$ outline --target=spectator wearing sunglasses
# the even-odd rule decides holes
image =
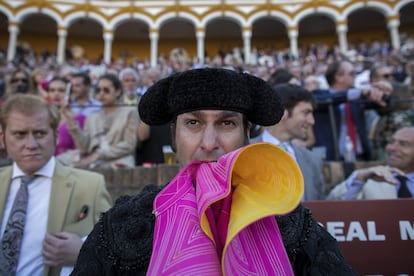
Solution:
[[[29,72],[23,69],[19,68],[11,72],[8,83],[6,88],[8,94],[23,93],[33,93],[33,85]]]
[[[86,119],[84,130],[80,128],[79,124],[75,121],[70,112],[62,112],[67,119],[69,132],[74,139],[76,145],[80,152],[80,160],[74,160],[72,165],[76,167],[89,169],[100,168],[135,167],[135,161],[134,156],[137,139],[136,135],[137,131],[139,117],[136,106],[124,106],[119,103],[123,93],[121,81],[115,74],[105,74],[98,78],[96,89],[96,97],[102,104],[102,110],[91,114]]]

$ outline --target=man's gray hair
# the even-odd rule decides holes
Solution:
[[[133,75],[137,82],[139,80],[139,76],[137,71],[135,69],[128,67],[129,68],[125,68],[120,71],[119,75],[119,79],[122,81],[124,77],[124,76],[129,75]]]

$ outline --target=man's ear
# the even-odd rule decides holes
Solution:
[[[249,141],[250,137],[250,132],[253,125],[251,122],[248,122],[247,125],[246,133],[247,137],[247,141]]]
[[[289,116],[287,109],[285,109],[283,113],[283,115],[280,121],[285,120],[286,120]]]

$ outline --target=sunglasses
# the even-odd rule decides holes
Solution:
[[[391,74],[385,74],[381,75],[383,78],[389,79],[391,76]]]
[[[109,88],[105,87],[103,88],[98,88],[96,89],[96,93],[104,92],[106,94],[110,94],[111,92],[111,90]]]
[[[12,80],[11,78],[11,83],[15,83],[19,82],[28,83],[28,79],[22,78],[13,78]]]

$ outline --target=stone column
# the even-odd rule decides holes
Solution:
[[[336,29],[338,36],[339,45],[341,53],[345,55],[348,50],[347,37],[347,29],[348,31],[347,25],[347,21],[340,21],[336,23]]]
[[[159,31],[158,29],[151,29],[149,34],[151,43],[151,51],[150,64],[153,68],[157,66],[158,47]]]
[[[59,26],[58,29],[58,38],[57,57],[57,62],[60,66],[61,65],[64,63],[65,59],[65,53],[66,43],[67,31],[66,27],[62,26]]]
[[[244,52],[244,63],[246,64],[250,62],[251,46],[251,38],[252,34],[251,27],[243,27],[242,36],[243,36]]]
[[[18,22],[9,22],[9,28],[8,26],[9,35],[9,39],[7,57],[7,61],[11,61],[15,58],[17,42],[17,37],[19,33],[19,29]]]
[[[400,24],[399,15],[392,15],[387,18],[387,26],[390,32],[391,44],[394,50],[395,49],[399,49],[400,47],[400,42],[399,31],[398,29]]]
[[[292,26],[288,28],[288,34],[290,42],[290,50],[294,57],[295,56],[297,59],[298,55],[298,27],[296,26]]]
[[[205,46],[204,42],[205,36],[205,29],[203,28],[197,28],[196,32],[197,44],[197,56],[200,64],[204,64],[204,58]]]
[[[111,63],[112,49],[113,34],[112,30],[105,30],[103,35],[104,43],[105,41],[104,52],[104,60],[105,64],[109,64]]]

